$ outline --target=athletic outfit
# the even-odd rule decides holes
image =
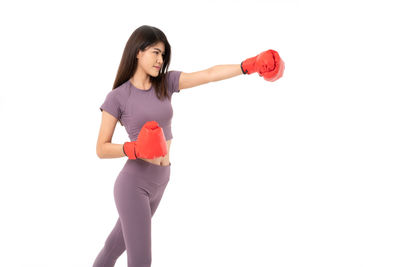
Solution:
[[[167,166],[156,165],[139,158],[135,160],[127,159],[114,184],[114,199],[119,215],[117,222],[105,242],[104,246],[96,258],[93,267],[112,267],[120,255],[127,249],[128,267],[150,267],[152,258],[151,251],[151,218],[156,211],[169,180],[171,163]],[[171,128],[171,124],[173,113],[171,102],[166,98],[162,101],[157,98],[154,86],[147,90],[137,89],[129,80],[107,94],[105,101],[99,109],[106,111],[118,119],[123,123],[131,141],[135,141],[143,125],[148,121],[156,121],[163,130],[165,137],[167,141],[173,138]],[[173,92],[179,92],[179,83],[180,71],[167,71],[166,76],[168,94],[172,96]]]

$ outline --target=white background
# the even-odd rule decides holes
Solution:
[[[101,159],[96,156],[96,145],[101,119],[100,106],[112,87],[126,42],[133,31],[143,25],[155,26],[165,33],[172,47],[171,70],[194,72],[216,65],[235,64],[270,48],[278,51],[286,65],[284,76],[276,82],[268,82],[256,74],[244,75],[183,90],[171,98],[174,111],[172,126],[173,138],[170,154],[172,176],[152,222],[152,267],[249,266],[336,266],[400,266],[400,260],[400,183],[399,68],[398,11],[395,1],[231,1],[14,1],[2,2],[0,9],[1,34],[0,149],[1,266],[54,267],[91,267],[118,217],[113,196],[114,181],[127,158]],[[112,142],[121,144],[129,139],[125,130],[118,122]],[[125,251],[117,261],[116,267],[128,266]]]

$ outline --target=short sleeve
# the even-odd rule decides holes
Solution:
[[[112,91],[108,93],[104,102],[100,107],[101,112],[102,111],[105,110],[119,120],[121,119],[121,111],[120,104],[116,90],[112,90]]]
[[[166,75],[168,89],[171,95],[175,92],[178,93],[180,92],[179,87],[179,82],[180,76],[182,72],[181,71],[171,70],[173,71],[168,71]]]

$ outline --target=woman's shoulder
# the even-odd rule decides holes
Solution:
[[[171,95],[172,94],[175,92],[179,93],[179,81],[182,71],[175,70],[171,70],[166,73],[166,78],[168,90],[169,91]]]
[[[120,85],[114,89],[112,91],[113,94],[118,95],[118,97],[124,98],[128,96],[130,92],[129,89],[129,80]]]

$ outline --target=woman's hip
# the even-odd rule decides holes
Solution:
[[[122,169],[119,176],[127,176],[128,179],[133,179],[139,182],[144,183],[148,183],[154,185],[162,185],[169,182],[171,162],[169,165],[165,166],[153,164],[138,158],[139,159],[132,160],[128,159]]]

